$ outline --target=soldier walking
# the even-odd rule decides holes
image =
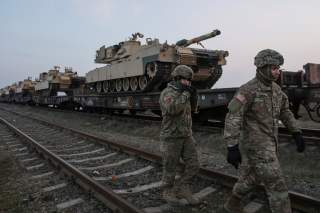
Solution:
[[[191,86],[191,82],[193,75],[193,71],[190,67],[183,65],[178,65],[172,73],[173,81],[169,83],[167,87],[162,92],[159,100],[163,118],[162,123],[160,136],[161,144],[161,149],[163,157],[163,174],[162,178],[163,186],[163,198],[169,203],[178,203],[180,198],[185,198],[191,205],[195,205],[199,203],[199,201],[192,197],[192,193],[190,188],[191,180],[197,173],[199,169],[199,163],[194,139],[192,135],[192,124],[191,109],[197,107],[197,97],[196,90]],[[184,171],[181,175],[181,178],[175,181],[176,171],[180,158],[184,161]]]
[[[287,96],[283,93],[281,89],[275,82],[278,78],[280,74],[279,69],[284,61],[283,56],[275,50],[266,49],[259,52],[254,59],[254,63],[256,67],[256,77],[240,87],[237,93],[228,105],[229,112],[226,117],[225,123],[224,138],[228,147],[227,161],[237,168],[241,163],[239,179],[233,188],[232,194],[223,207],[230,212],[242,212],[241,200],[249,191],[259,183],[263,185],[267,194],[270,208],[272,213],[291,213],[290,201],[288,197],[288,190],[282,173],[277,155],[278,149],[278,128],[279,120],[290,130],[296,143],[298,152],[304,152],[305,146],[301,132],[293,115],[289,108],[289,104]],[[241,141],[241,155],[239,148],[239,141]]]

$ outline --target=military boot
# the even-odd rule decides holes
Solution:
[[[187,200],[190,205],[198,205],[200,203],[199,199],[196,198],[192,196],[192,192],[189,185],[182,185],[177,187],[177,197],[182,199],[183,198]]]
[[[167,203],[171,204],[175,204],[179,203],[179,199],[177,197],[175,189],[172,187],[164,187],[162,194],[162,198],[165,200],[166,200]]]
[[[232,213],[241,213],[243,209],[242,210],[241,203],[241,199],[238,197],[234,195],[231,195],[227,201],[224,205],[225,210],[226,210]]]

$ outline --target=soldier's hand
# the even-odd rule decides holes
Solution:
[[[190,93],[190,99],[191,109],[194,111],[196,111],[198,106],[198,94],[196,88],[192,87],[193,86],[188,86],[186,90]]]
[[[228,147],[227,162],[231,164],[237,169],[238,169],[239,165],[240,163],[241,165],[242,160],[241,155],[238,144],[237,145],[230,147]]]
[[[195,88],[191,86],[185,86],[185,90],[189,92],[191,96],[192,95],[193,95],[197,93],[197,92],[196,88]]]
[[[195,93],[196,93],[196,89],[194,87],[187,85],[183,84],[179,82],[178,85],[178,86],[182,92],[185,91],[189,92],[191,96],[192,95]]]
[[[292,133],[294,134],[292,135],[296,143],[298,153],[299,152],[303,152],[305,149],[305,145],[304,140],[300,132],[294,132],[296,133]]]

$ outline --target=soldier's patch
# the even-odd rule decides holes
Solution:
[[[241,102],[242,104],[246,104],[247,100],[246,100],[245,96],[239,93],[240,94],[238,94],[233,98],[235,98]]]
[[[255,97],[254,100],[254,102],[264,102],[264,99],[261,97]]]
[[[229,112],[231,113],[235,113],[239,111],[243,105],[243,104],[239,99],[235,98],[233,98],[228,105]]]
[[[172,100],[171,96],[165,96],[164,99],[165,104],[167,104],[171,103]]]

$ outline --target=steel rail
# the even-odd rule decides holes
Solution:
[[[11,112],[18,115],[24,117],[35,120],[49,126],[53,126],[60,129],[66,130],[72,133],[80,135],[85,138],[89,138],[94,140],[101,144],[111,146],[111,147],[127,153],[136,155],[145,159],[161,164],[162,157],[160,155],[152,153],[127,145],[119,144],[115,142],[108,140],[104,139],[104,138],[87,133],[71,128],[65,127],[61,125],[52,123],[41,119],[36,118],[32,118],[25,115],[19,114],[21,113]],[[308,213],[313,213],[320,209],[320,199],[316,198],[293,191],[289,191],[289,195],[293,209]],[[235,184],[238,179],[236,176],[230,175],[217,171],[209,169],[204,168],[200,168],[199,175],[211,179],[218,180],[223,185],[230,188]],[[260,190],[263,190],[262,186],[259,186]]]

